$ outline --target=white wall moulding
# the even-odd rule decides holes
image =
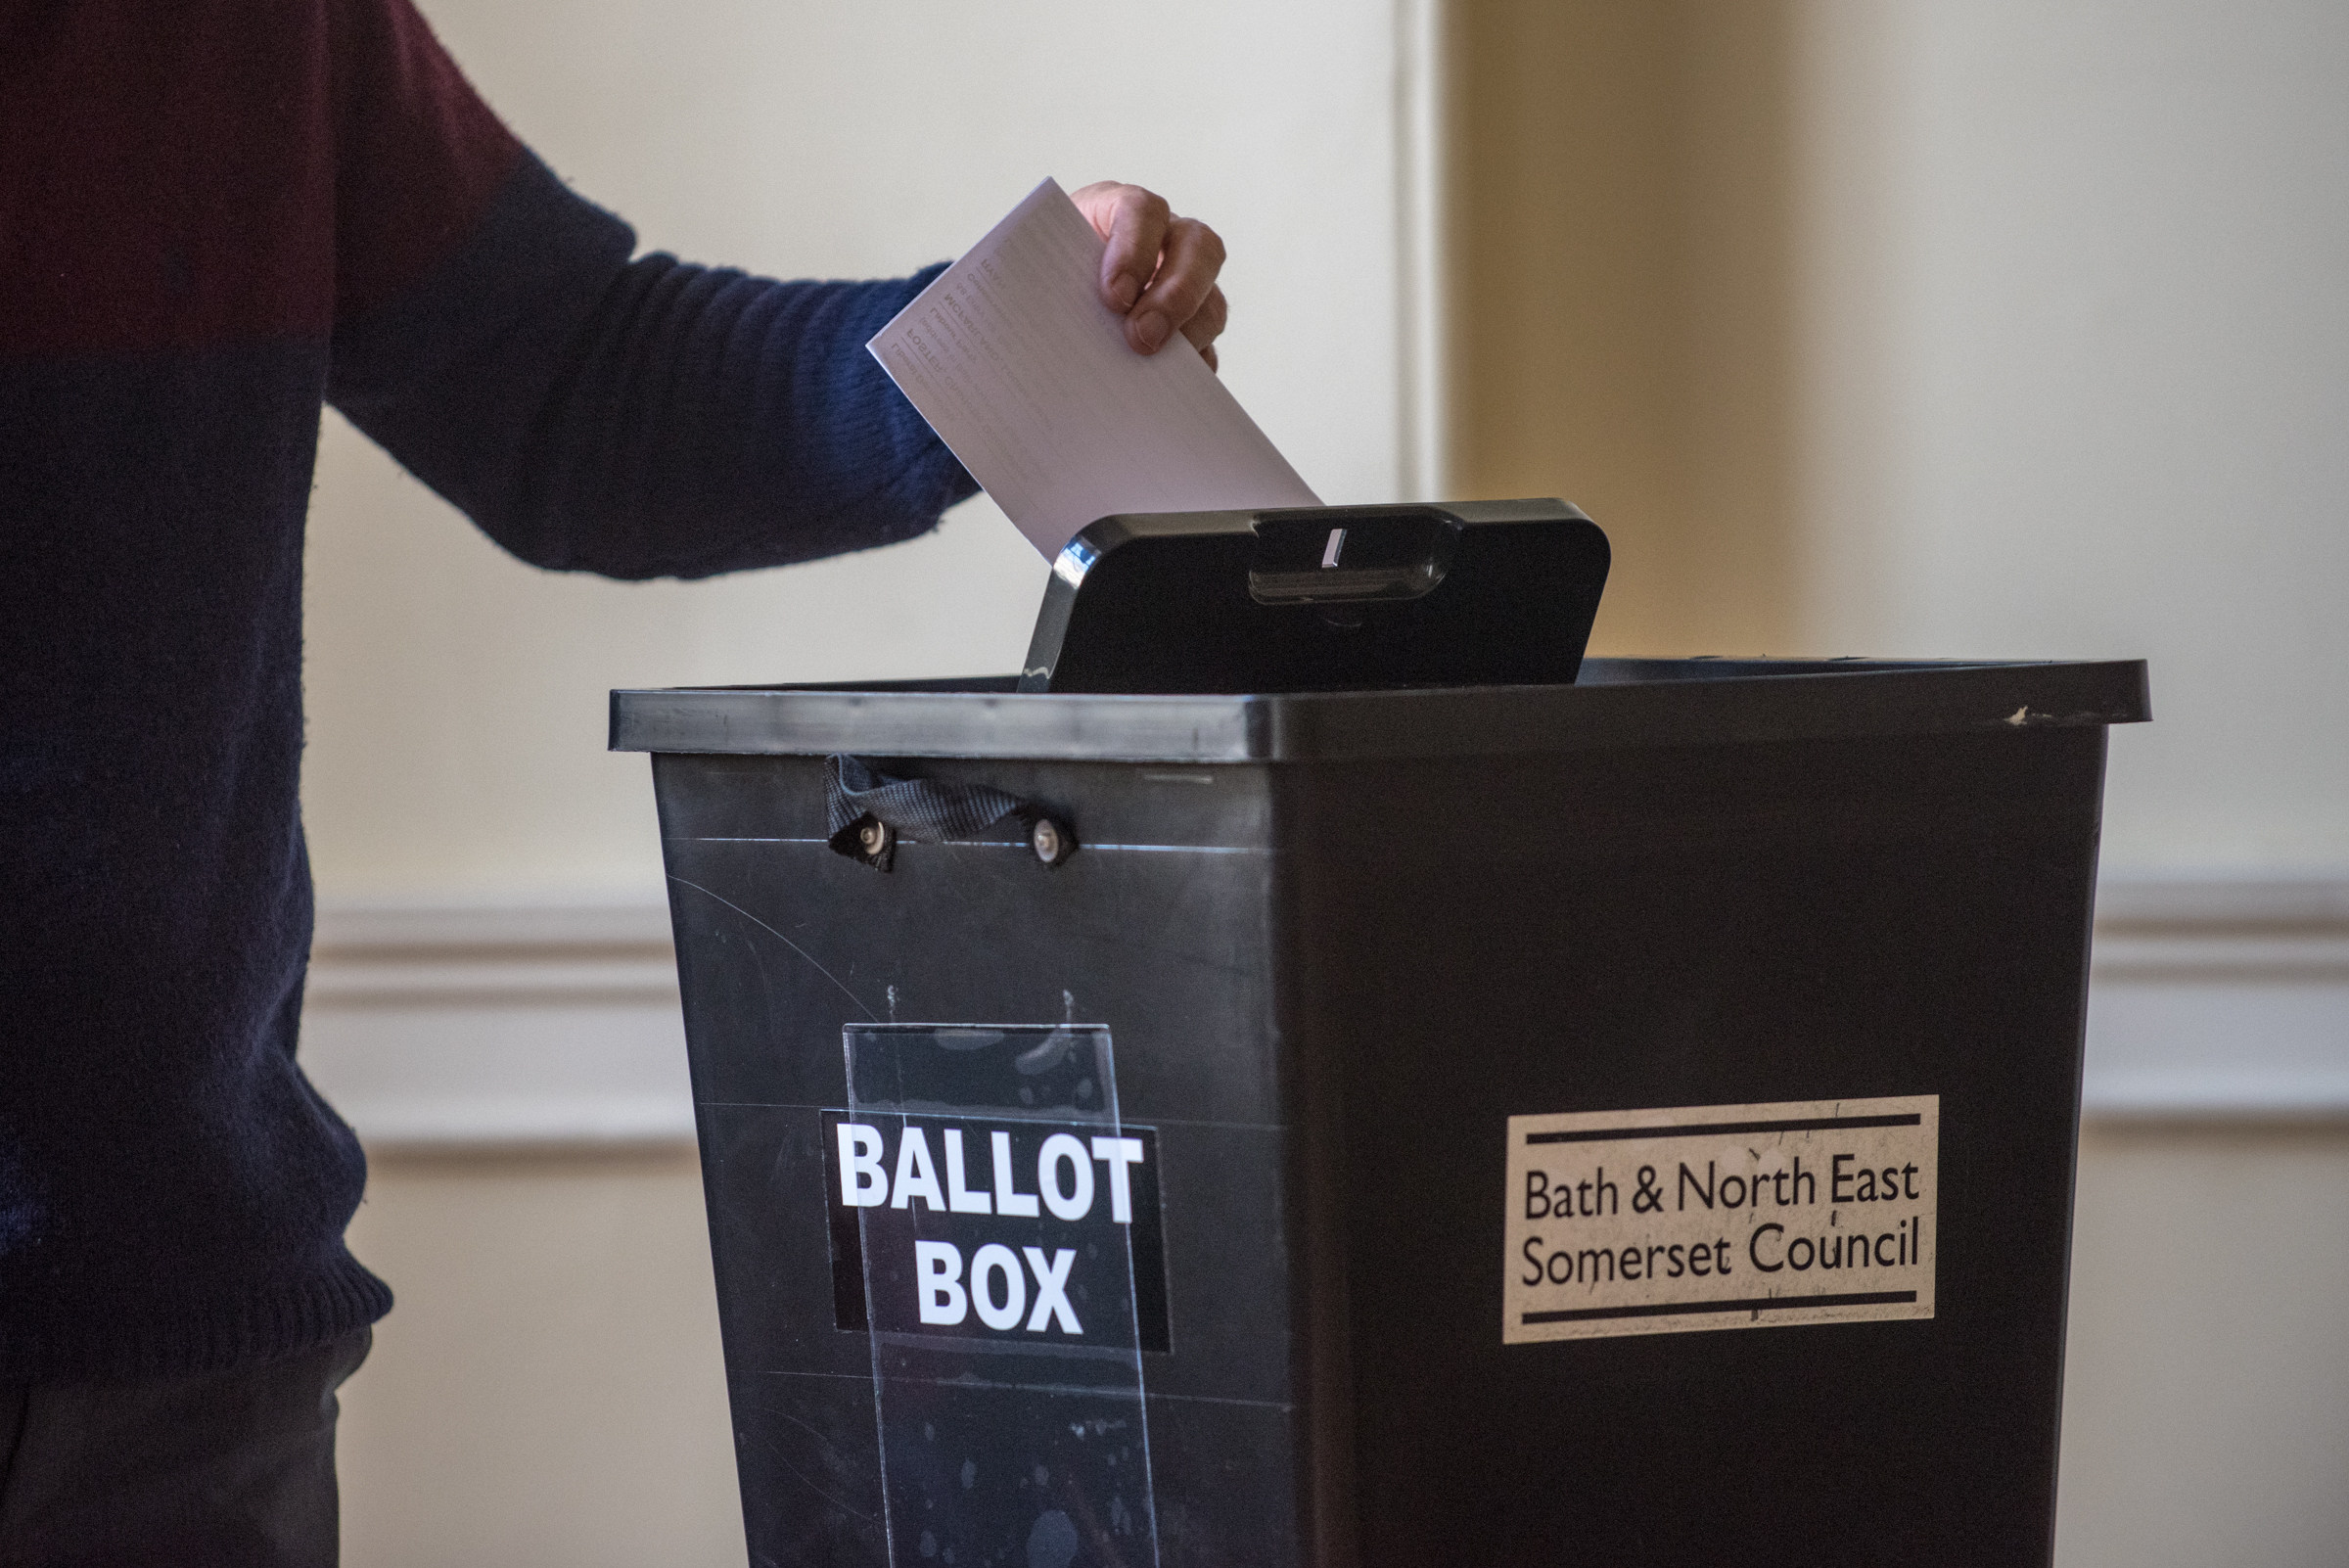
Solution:
[[[668,948],[670,941],[669,913],[657,893],[581,899],[449,899],[341,900],[322,897],[317,912],[312,961],[332,966],[439,951],[475,954],[502,950],[530,952]]]
[[[302,1061],[311,1079],[373,1148],[587,1147],[681,1142],[693,1137],[693,1120],[668,912],[655,897],[522,901],[325,901],[320,908],[303,1021]]]
[[[321,906],[303,1025],[302,1060],[312,1079],[373,1148],[568,1148],[673,1143],[692,1138],[693,1121],[668,911],[655,898],[534,901],[328,901]],[[2192,1120],[2349,1118],[2349,878],[2245,879],[2113,875],[2102,884],[2093,971],[2085,1108],[2090,1117]]]
[[[2349,1116],[2349,877],[2241,877],[2112,874],[2101,883],[2092,976],[2084,1104],[2090,1116],[2154,1118],[2336,1118]]]

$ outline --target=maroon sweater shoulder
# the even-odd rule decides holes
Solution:
[[[408,0],[0,0],[0,99],[9,105],[0,151],[0,354],[51,358],[196,350],[243,343],[326,338],[336,322],[391,299],[456,250],[521,157],[517,143],[471,90]]]

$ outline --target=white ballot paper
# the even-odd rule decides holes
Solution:
[[[1318,500],[1179,332],[1154,355],[1138,355],[1126,344],[1122,318],[1099,300],[1098,281],[1105,244],[1055,181],[1047,179],[870,341],[867,348],[1003,511],[1049,561],[1082,526],[1114,513],[1314,506]]]

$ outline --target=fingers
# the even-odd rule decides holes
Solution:
[[[1129,314],[1159,268],[1161,252],[1174,216],[1164,199],[1140,187],[1113,182],[1097,182],[1073,194],[1072,199],[1106,242],[1100,280],[1102,301],[1121,314]]]
[[[1100,181],[1073,193],[1071,198],[1106,242],[1099,284],[1102,302],[1126,317],[1125,331],[1129,346],[1142,354],[1154,353],[1178,331],[1215,366],[1214,340],[1224,330],[1228,304],[1216,282],[1226,254],[1221,237],[1199,220],[1174,217],[1164,199],[1138,186]]]
[[[1206,347],[1222,329],[1224,306],[1216,280],[1226,254],[1222,241],[1211,228],[1195,219],[1175,218],[1169,224],[1157,272],[1128,316],[1128,342],[1143,354],[1155,351],[1178,329],[1197,346]]]
[[[1212,344],[1224,331],[1228,318],[1227,300],[1221,287],[1211,288],[1206,300],[1196,313],[1180,327],[1183,334],[1213,364]]]

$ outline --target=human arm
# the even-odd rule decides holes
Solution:
[[[327,396],[361,429],[524,560],[620,576],[692,576],[814,558],[913,536],[977,487],[862,346],[936,272],[879,283],[778,283],[653,255],[634,259],[628,227],[569,191],[494,119],[405,0],[343,0],[340,82],[346,130],[338,147],[338,301]],[[1102,286],[1115,308],[1129,308],[1128,342],[1146,353],[1167,341],[1157,322],[1179,328],[1211,356],[1224,308],[1215,285],[1221,241],[1139,187],[1105,184],[1082,188],[1076,200],[1107,241]]]
[[[657,254],[629,260],[634,238],[623,223],[579,199],[526,153],[463,246],[399,298],[338,328],[328,395],[355,424],[516,555],[539,565],[623,577],[687,576],[802,561],[914,537],[977,486],[863,349],[863,342],[920,290],[929,275],[872,283],[778,283]]]

